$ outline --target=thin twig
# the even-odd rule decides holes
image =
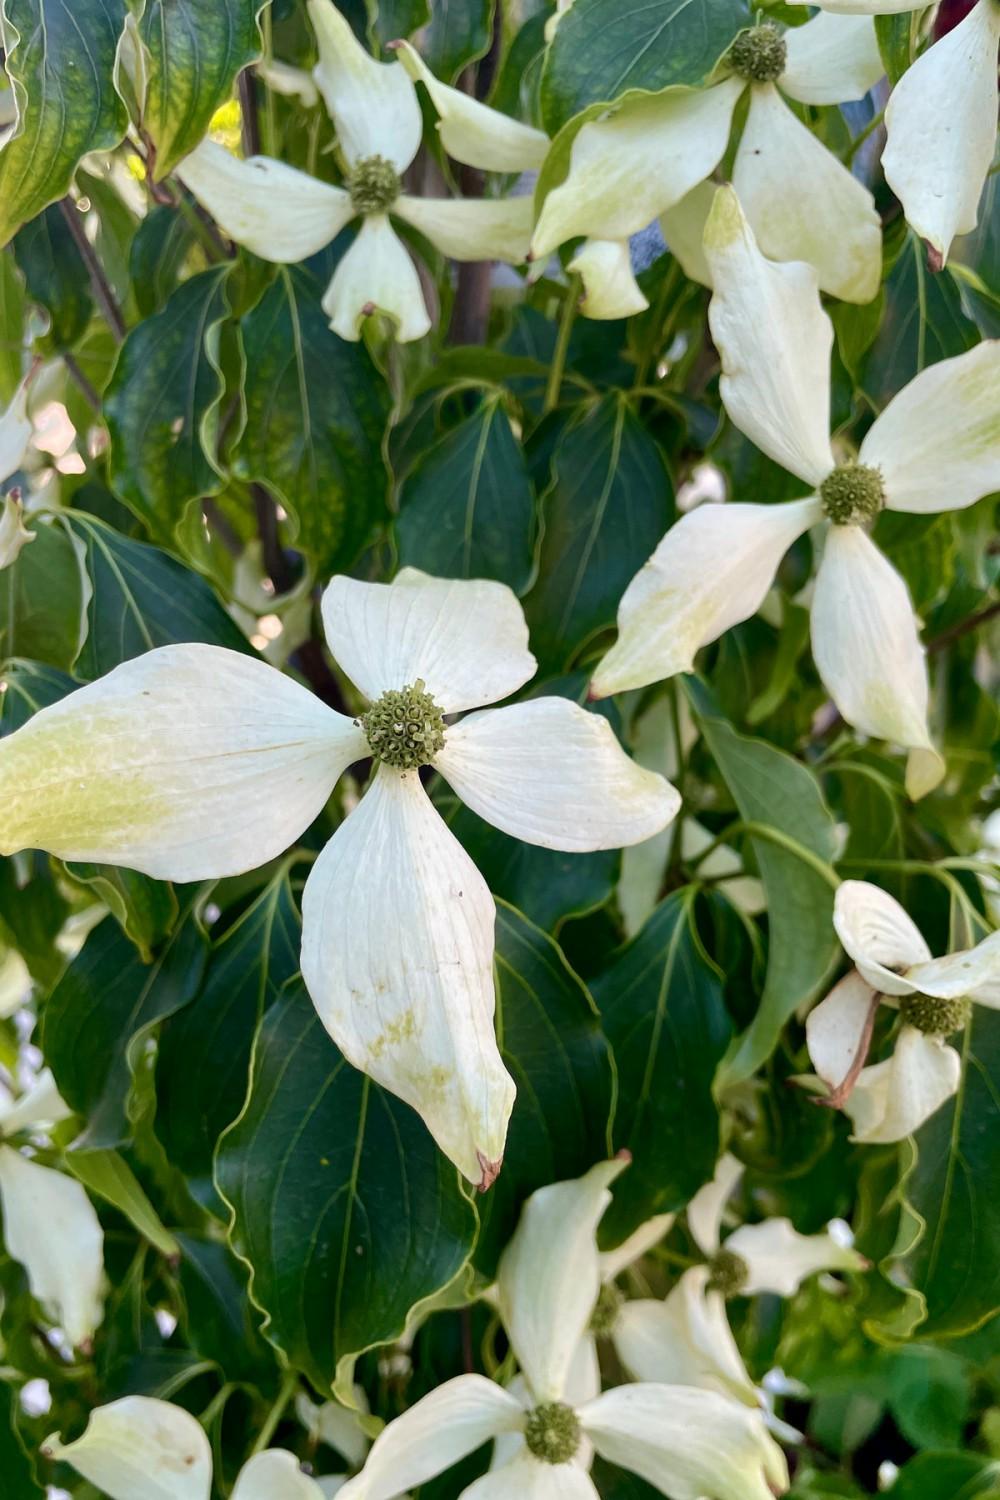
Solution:
[[[876,991],[872,997],[857,1051],[847,1072],[841,1082],[825,1096],[812,1096],[811,1102],[819,1106],[834,1109],[841,1108],[850,1096],[865,1064],[871,1044],[875,1020],[882,996]]]
[[[65,368],[80,390],[86,400],[96,413],[100,413],[102,408],[102,400],[100,395],[78,364],[74,356],[65,352],[62,357]]]
[[[553,358],[549,372],[542,414],[546,414],[557,407],[561,391],[571,333],[579,305],[581,289],[581,278],[575,273],[570,276],[565,293]]]
[[[262,147],[257,103],[255,74],[251,68],[244,68],[238,76],[238,93],[241,115],[241,140],[244,157],[259,155]]]
[[[71,198],[63,198],[60,202],[61,211],[77,249],[87,269],[94,295],[105,319],[118,340],[122,341],[126,337],[127,327],[113,290],[87,236],[80,212]]]
[[[991,604],[949,627],[927,643],[926,650],[928,654],[933,654],[946,648],[962,637],[976,630],[1000,614],[1000,601]]]

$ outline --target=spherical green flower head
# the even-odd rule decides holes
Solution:
[[[739,33],[731,46],[726,60],[735,73],[749,82],[762,83],[775,82],[784,73],[787,59],[787,45],[779,28],[772,24],[767,23],[747,29]]]
[[[748,1280],[749,1269],[745,1260],[735,1252],[722,1248],[716,1254],[709,1263],[710,1274],[707,1288],[720,1292],[725,1298],[737,1295]]]
[[[966,997],[944,999],[918,993],[900,998],[900,1011],[903,1021],[927,1035],[942,1037],[964,1029],[971,1016],[971,1001]]]
[[[363,215],[385,212],[397,199],[401,190],[400,178],[391,162],[379,155],[375,155],[360,160],[352,171],[347,184],[353,206],[358,213]]]
[[[625,1300],[623,1294],[612,1283],[602,1284],[590,1321],[590,1329],[596,1336],[604,1336],[609,1334],[617,1321],[620,1310]]]
[[[819,494],[826,516],[836,525],[862,525],[874,520],[885,504],[885,490],[881,472],[878,468],[856,462],[849,462],[835,467],[820,486]]]
[[[444,717],[439,706],[425,690],[424,682],[420,679],[401,690],[388,690],[357,721],[365,734],[373,757],[399,770],[410,770],[431,763],[444,744]]]
[[[573,1410],[562,1402],[552,1402],[537,1406],[529,1413],[524,1430],[525,1444],[534,1457],[549,1464],[560,1464],[569,1462],[578,1450],[581,1436],[579,1422]]]

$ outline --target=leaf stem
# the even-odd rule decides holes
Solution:
[[[884,107],[878,111],[858,135],[850,143],[842,158],[844,165],[850,166],[856,153],[864,143],[879,127],[883,122],[885,111]]]
[[[298,1385],[298,1373],[293,1371],[287,1371],[284,1376],[277,1396],[261,1426],[250,1452],[251,1458],[267,1448],[290,1400],[294,1395]]]
[[[81,213],[71,198],[63,198],[60,202],[60,207],[71,236],[87,270],[94,296],[106,321],[117,339],[123,342],[127,333],[127,326],[112,288],[87,236]]]
[[[571,333],[578,309],[581,281],[579,275],[571,274],[566,288],[552,364],[550,368],[543,407],[543,415],[555,409],[560,395]]]

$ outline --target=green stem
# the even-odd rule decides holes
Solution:
[[[774,827],[756,822],[740,820],[731,824],[717,836],[713,842],[700,852],[692,864],[696,868],[718,847],[741,835],[764,839],[780,847],[814,870],[833,890],[838,890],[841,880],[832,866],[806,847]]]
[[[298,1384],[298,1374],[290,1371],[285,1374],[278,1394],[258,1433],[250,1454],[250,1458],[263,1451],[268,1447],[287,1406],[296,1391]]]
[[[842,158],[845,165],[850,165],[857,151],[883,122],[885,111],[883,107],[872,119],[857,136],[853,139]]]
[[[580,276],[573,274],[568,281],[561,313],[556,345],[549,374],[543,408],[543,415],[555,409],[560,396],[570,337],[577,312],[581,286]]]

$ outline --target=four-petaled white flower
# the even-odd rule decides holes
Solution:
[[[975,229],[981,194],[995,153],[998,91],[997,66],[1000,37],[1000,4],[995,0],[979,0],[961,22],[931,46],[908,69],[893,89],[885,113],[887,142],[881,160],[886,179],[903,206],[907,222],[932,248],[935,265],[944,266],[954,237]],[[924,0],[791,0],[797,4],[816,3],[824,13],[857,20],[872,16],[898,14],[924,9]]]
[[[756,1387],[747,1372],[729,1324],[725,1304],[728,1296],[768,1293],[790,1298],[806,1278],[820,1271],[864,1269],[869,1263],[858,1253],[828,1232],[802,1236],[786,1218],[771,1218],[754,1224],[743,1224],[722,1241],[721,1230],[726,1204],[745,1168],[728,1153],[719,1160],[713,1181],[703,1187],[687,1207],[687,1221],[692,1236],[708,1262],[686,1270],[664,1300],[638,1299],[623,1302],[608,1330],[623,1366],[637,1379],[691,1385],[728,1394],[753,1407],[762,1407],[779,1432],[788,1432],[769,1415],[767,1394]]]
[[[925,657],[905,582],[869,538],[867,526],[883,507],[917,515],[962,508],[1000,488],[1000,341],[985,341],[967,353],[924,369],[881,413],[863,439],[857,461],[836,463],[829,436],[831,323],[820,302],[814,271],[802,263],[775,264],[763,257],[732,188],[720,188],[706,228],[705,249],[715,285],[708,318],[722,360],[721,397],[732,422],[765,452],[815,491],[806,499],[780,504],[703,505],[677,521],[624,592],[618,611],[619,638],[596,671],[591,692],[598,697],[691,670],[696,651],[757,611],[769,590],[782,555],[805,530],[827,521],[811,612],[813,654],[823,683],[845,720],[858,730],[908,748],[907,790],[917,798],[939,782],[945,766],[932,745],[927,724],[928,687]]]
[[[572,1372],[599,1293],[600,1277],[594,1241],[595,1229],[610,1199],[608,1185],[627,1163],[617,1160],[599,1165],[580,1180],[553,1184],[534,1193],[525,1205],[517,1231],[501,1257],[498,1278],[500,1313],[524,1379],[507,1390],[477,1374],[462,1375],[446,1382],[389,1424],[375,1441],[364,1469],[341,1490],[343,1500],[389,1500],[437,1475],[491,1439],[498,1440],[493,1469],[462,1491],[464,1500],[596,1500],[597,1492],[587,1472],[591,1447],[609,1461],[638,1475],[673,1500],[770,1500],[789,1483],[784,1457],[756,1413],[719,1393],[660,1383],[628,1384],[597,1394],[596,1384],[580,1400],[571,1390]]]
[[[133,1395],[94,1409],[82,1436],[65,1445],[53,1434],[41,1448],[47,1458],[69,1464],[111,1500],[209,1500],[212,1487],[213,1463],[210,1442],[196,1418],[182,1408],[156,1398]],[[252,1456],[242,1467],[231,1492],[231,1500],[324,1500],[341,1490],[343,1478],[315,1479],[303,1472],[294,1454],[284,1449],[267,1449]]]
[[[260,156],[243,161],[211,141],[204,141],[177,167],[178,176],[229,237],[267,260],[282,263],[298,262],[326,247],[357,215],[363,217],[359,234],[338,265],[321,303],[336,334],[357,341],[365,317],[377,310],[393,318],[400,342],[421,338],[431,326],[416,266],[389,221],[392,215],[414,228],[446,256],[459,261],[502,260],[517,264],[526,257],[532,220],[532,199],[429,199],[402,193],[401,176],[417,154],[422,134],[421,110],[414,85],[399,62],[379,63],[361,47],[347,21],[329,0],[307,0],[321,57],[313,75],[335,126],[338,144],[349,172],[346,188],[331,186],[277,160]],[[452,106],[482,129],[481,116],[490,116],[501,134],[524,132],[526,148],[536,136],[545,148],[546,137],[439,83],[435,86],[456,97]]]
[[[103,1316],[103,1232],[96,1212],[82,1185],[73,1177],[42,1164],[12,1143],[19,1134],[37,1134],[73,1115],[59,1095],[52,1074],[47,1068],[18,1100],[0,1098],[0,1204],[3,1222],[2,1239],[10,1256],[24,1266],[32,1294],[75,1347],[85,1343],[95,1332]]]
[[[727,148],[735,107],[749,86],[750,105],[733,166],[733,181],[765,252],[777,260],[805,260],[815,267],[821,288],[843,299],[866,303],[877,294],[881,271],[881,228],[871,194],[792,113],[778,89],[799,102],[824,105],[862,98],[884,73],[870,17],[819,17],[784,33],[770,23],[739,34],[724,62],[728,75],[707,89],[672,88],[613,106],[605,117],[585,123],[573,140],[567,177],[546,195],[532,238],[532,255],[541,258],[575,235],[588,234],[621,241],[677,206],[679,219],[663,223],[668,244],[700,200],[681,205],[715,169]]]
[[[186,881],[234,875],[261,866],[292,844],[319,814],[345,768],[371,754],[379,762],[370,789],[332,837],[311,870],[303,896],[302,971],[318,1013],[347,1059],[418,1109],[441,1148],[472,1181],[488,1187],[499,1169],[515,1091],[494,1036],[494,902],[482,877],[428,798],[418,768],[432,764],[471,808],[494,826],[529,843],[574,852],[623,847],[654,835],[674,817],[680,802],[674,787],[627,758],[606,719],[560,697],[540,697],[446,723],[445,717],[499,701],[520,689],[536,671],[523,612],[512,590],[497,582],[440,580],[405,568],[390,585],[334,578],[321,601],[328,644],[336,661],[372,707],[357,721],[335,712],[300,685],[253,656],[202,644],[165,646],[127,662],[36,715],[0,745],[0,853],[37,846],[66,859],[114,863],[163,879]]]
[[[908,1137],[956,1092],[961,1078],[961,1057],[945,1039],[967,1025],[972,1002],[1000,1010],[1000,932],[992,933],[975,947],[934,960],[925,939],[897,901],[880,888],[859,880],[841,883],[835,899],[834,923],[841,943],[856,966],[810,1014],[806,1022],[808,1052],[818,1075],[853,1122],[855,1140],[868,1143],[892,1143]],[[860,1068],[869,1047],[875,1012],[881,1000],[900,1010],[900,1024],[891,1055],[884,1061]]]

